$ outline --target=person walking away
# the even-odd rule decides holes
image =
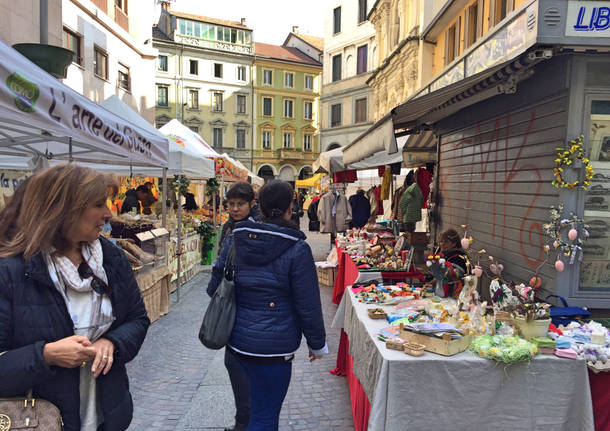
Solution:
[[[281,407],[289,386],[294,355],[299,348],[302,336],[306,338],[311,362],[328,352],[317,276],[311,249],[305,241],[305,235],[291,222],[293,193],[289,184],[278,180],[271,180],[260,190],[259,201],[264,218],[260,224],[249,220],[238,223],[227,240],[212,274],[208,292],[213,295],[223,276],[223,269],[231,244],[235,243],[235,269],[236,319],[227,349],[245,369],[250,383],[250,420],[246,431],[277,431]]]
[[[235,425],[230,427],[225,428],[225,431],[245,431],[248,425],[250,414],[250,392],[248,378],[245,369],[234,354],[229,349],[225,349],[225,354],[224,363],[229,375],[234,397],[236,410],[235,421]],[[260,214],[256,211],[254,190],[250,184],[246,182],[237,182],[231,187],[227,193],[227,204],[230,216],[228,221],[223,226],[218,249],[222,249],[226,241],[238,222],[245,220],[249,218],[254,221],[260,219]],[[213,294],[208,286],[208,292],[211,297]]]
[[[134,275],[123,251],[100,235],[102,227],[112,215],[106,204],[109,190],[117,187],[116,181],[108,175],[74,164],[54,166],[35,175],[28,181],[21,200],[15,198],[0,213],[0,224],[14,226],[0,232],[0,350],[0,397],[21,397],[31,388],[34,398],[47,400],[59,409],[65,431],[111,431],[127,429],[132,419],[133,407],[125,365],[135,357],[143,342],[150,322]]]
[[[370,215],[370,204],[369,200],[365,195],[364,190],[358,189],[355,195],[352,195],[349,199],[349,203],[351,207],[352,211],[352,223],[353,227],[358,228],[362,228],[367,222]]]
[[[301,209],[300,199],[295,190],[292,205],[292,210],[291,219],[298,228],[300,229],[300,217],[304,214],[302,208]]]

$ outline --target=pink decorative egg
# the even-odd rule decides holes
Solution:
[[[470,244],[468,238],[462,238],[461,241],[461,245],[463,249],[468,249]]]
[[[576,240],[578,233],[576,229],[573,228],[569,230],[568,234],[568,238],[572,241]]]
[[[479,278],[482,276],[483,271],[481,267],[477,265],[474,270],[473,272],[476,277]]]
[[[564,264],[561,260],[557,260],[555,263],[555,269],[559,272],[563,272],[565,268]]]
[[[498,264],[497,267],[498,274],[500,274],[503,270],[504,268],[502,264]]]
[[[498,268],[497,270],[497,265],[493,263],[492,263],[489,268],[490,270],[493,274],[497,274],[498,272],[497,273]]]

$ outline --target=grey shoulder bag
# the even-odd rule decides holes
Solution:
[[[216,290],[205,312],[199,333],[199,339],[204,346],[210,349],[217,350],[222,348],[229,342],[234,324],[236,311],[236,303],[234,286],[235,244],[233,239],[225,264],[224,277],[220,285]]]

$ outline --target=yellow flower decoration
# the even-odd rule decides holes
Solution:
[[[591,183],[594,174],[594,170],[588,158],[583,156],[583,143],[584,135],[580,135],[579,137],[571,141],[569,149],[557,148],[557,158],[553,161],[555,161],[556,166],[553,170],[555,179],[552,183],[556,188],[565,188],[574,189],[580,186],[583,190],[587,190]],[[585,167],[585,177],[584,181],[566,182],[563,177],[563,166],[571,166],[575,160],[581,160]]]

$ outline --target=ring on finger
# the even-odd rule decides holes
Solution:
[[[108,356],[107,355],[103,355],[102,358],[103,360],[107,360],[108,358]]]

